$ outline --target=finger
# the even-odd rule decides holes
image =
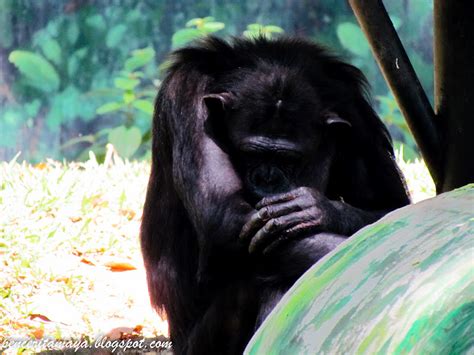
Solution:
[[[304,195],[308,194],[308,188],[304,187],[300,187],[295,189],[288,192],[283,193],[266,197],[265,197],[260,201],[256,204],[255,208],[258,209],[262,208],[262,207],[270,205],[287,201],[290,201]]]
[[[250,218],[247,223],[243,226],[239,235],[239,238],[243,240],[247,240],[248,239],[255,234],[258,230],[264,226],[268,219],[264,219],[261,214],[260,211],[256,211]]]
[[[264,219],[267,220],[290,214],[291,213],[301,211],[306,208],[305,201],[298,199],[294,200],[288,201],[287,202],[279,203],[262,207],[259,211],[260,216]]]
[[[271,219],[290,214],[290,213],[300,211],[307,207],[306,206],[305,201],[298,199],[286,202],[273,205],[265,206],[260,209],[252,215],[250,219],[242,228],[239,238],[245,240],[249,238],[255,234],[259,229],[263,227],[265,223]]]
[[[317,221],[313,220],[312,220],[302,223],[301,223],[285,231],[285,237],[289,239],[296,238],[294,237],[300,236],[309,232],[313,232],[317,231],[320,226],[320,225]]]
[[[265,197],[256,204],[255,208],[257,209],[261,209],[262,207],[277,203],[286,202],[284,201],[289,201],[295,198],[295,194],[291,191],[284,193]]]
[[[301,212],[296,212],[276,218],[270,219],[255,235],[251,240],[249,247],[249,253],[254,253],[263,248],[268,244],[275,240],[275,235],[281,234],[287,230],[292,228],[298,225],[303,223],[307,223],[311,220],[311,216],[310,216],[304,211],[299,211]]]

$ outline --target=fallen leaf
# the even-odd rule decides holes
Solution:
[[[133,335],[134,329],[135,328],[125,327],[118,327],[113,329],[106,333],[106,337],[111,340],[121,340],[126,339],[130,336]]]
[[[136,212],[130,209],[122,209],[119,211],[121,215],[125,217],[129,220],[131,220],[135,217],[136,213]]]
[[[110,261],[103,264],[107,267],[112,271],[117,272],[121,272],[125,271],[136,270],[136,267],[130,263],[126,261]]]
[[[31,334],[33,336],[37,339],[38,339],[38,340],[43,338],[44,334],[44,329],[40,328],[36,328]]]
[[[41,163],[36,164],[34,167],[39,170],[43,170],[47,168],[48,164],[44,162],[39,162]]]
[[[72,252],[73,255],[78,256],[82,256],[83,254],[83,252],[79,250],[76,249],[75,248]]]
[[[41,320],[46,322],[50,322],[51,320],[47,317],[41,314],[31,313],[33,314],[29,314],[29,318],[32,320],[33,320],[37,318]]]
[[[58,277],[54,279],[56,282],[60,282],[69,283],[71,282],[71,278],[70,277],[62,276],[63,277]]]
[[[143,326],[142,325],[137,325],[133,330],[136,334],[137,332],[139,336],[140,335],[143,329]]]
[[[20,329],[25,328],[34,329],[34,327],[29,324],[25,323],[26,322],[14,321],[10,321],[9,324],[13,329]]]
[[[90,259],[82,258],[80,261],[85,264],[95,266],[95,263],[89,260]]]

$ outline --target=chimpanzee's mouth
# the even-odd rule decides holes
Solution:
[[[285,192],[290,189],[290,183],[284,171],[278,166],[271,164],[261,164],[252,169],[249,169],[246,175],[247,184],[251,193],[260,199],[266,196],[272,195]]]

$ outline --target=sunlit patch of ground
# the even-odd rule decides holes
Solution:
[[[150,308],[138,238],[141,214],[149,171],[149,164],[123,161],[111,154],[106,163],[100,166],[93,158],[85,163],[74,163],[66,164],[50,161],[33,166],[25,164],[0,162],[0,338],[50,337],[61,338],[82,338],[93,339],[100,334],[108,334],[119,338],[123,332],[148,337],[167,334],[167,324]]]

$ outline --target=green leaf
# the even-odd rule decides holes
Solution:
[[[202,18],[194,18],[190,20],[184,25],[187,27],[198,26],[202,25],[204,21],[203,20]]]
[[[61,110],[63,114],[63,122],[71,121],[80,115],[81,109],[83,106],[81,103],[81,94],[77,88],[72,85],[70,85],[58,95],[55,97],[60,100],[60,104]]]
[[[16,50],[10,53],[9,57],[9,61],[14,64],[27,80],[27,84],[44,92],[51,92],[55,91],[59,88],[60,80],[58,73],[50,63],[40,55],[28,51]]]
[[[338,25],[337,30],[337,35],[342,46],[354,54],[363,57],[368,57],[370,51],[368,43],[365,38],[363,33],[359,27],[353,23],[349,22],[345,22]]]
[[[428,91],[428,88],[432,87],[433,83],[433,64],[427,64],[423,59],[419,53],[414,52],[410,54],[410,60],[420,81],[425,89],[425,91]]]
[[[49,34],[54,37],[58,36],[59,32],[59,27],[62,20],[62,18],[61,16],[57,18],[48,22],[46,29]]]
[[[221,22],[207,22],[203,24],[202,29],[207,33],[213,33],[225,28],[225,24]]]
[[[61,49],[57,41],[53,39],[50,38],[40,43],[41,48],[46,58],[52,61],[53,63],[58,64],[61,62]]]
[[[88,48],[84,47],[75,51],[69,58],[68,60],[67,67],[68,74],[71,78],[76,72],[79,65],[81,60],[86,56],[88,52]]]
[[[115,87],[116,87],[123,90],[131,90],[135,88],[136,86],[140,84],[140,82],[138,79],[134,79],[126,78],[119,77],[119,78],[114,79],[114,83]]]
[[[79,28],[76,22],[75,21],[71,21],[67,29],[66,35],[67,33],[67,38],[70,44],[73,45],[75,44],[79,36]]]
[[[265,26],[264,29],[265,32],[276,33],[282,33],[285,31],[280,27],[272,25],[267,25],[269,26]]]
[[[36,99],[31,102],[26,104],[25,104],[24,108],[29,117],[35,117],[39,111],[41,104],[40,100]]]
[[[108,140],[115,148],[120,156],[126,158],[130,158],[138,149],[140,145],[142,140],[142,135],[139,127],[133,126],[128,129],[124,126],[119,126],[110,131],[108,135]]]
[[[137,9],[133,9],[127,13],[125,21],[129,23],[132,23],[136,21],[141,21],[142,17],[141,11]]]
[[[403,22],[399,17],[395,16],[391,15],[393,16],[390,16],[391,21],[395,29],[398,30],[402,24]]]
[[[155,51],[150,47],[145,47],[147,48],[140,49],[133,51],[132,56],[132,57],[126,60],[125,65],[125,69],[128,71],[133,71],[147,64],[152,61],[155,55]]]
[[[35,32],[32,37],[32,41],[33,47],[38,47],[42,44],[41,43],[51,38],[51,35],[45,30],[47,29],[42,29]]]
[[[97,114],[103,114],[119,110],[123,107],[123,104],[118,102],[109,102],[99,107],[96,111]]]
[[[134,93],[130,91],[125,91],[123,94],[123,100],[125,104],[129,104],[136,99],[136,97]]]
[[[79,66],[79,61],[77,57],[78,56],[72,56],[70,57],[67,64],[67,70],[69,77],[73,77],[77,70]]]
[[[49,112],[46,116],[46,122],[49,129],[55,132],[56,132],[59,126],[61,125],[62,121],[62,117],[63,113],[60,106],[61,105],[57,103],[57,100],[55,95],[52,103],[51,103]]]
[[[7,125],[15,127],[16,126],[23,122],[21,111],[22,110],[14,109],[7,109],[5,113],[2,118],[2,121],[6,123]]]
[[[88,48],[86,47],[82,47],[84,48],[81,48],[74,52],[74,56],[75,54],[79,59],[83,59],[87,54],[88,52]]]
[[[250,24],[247,26],[247,30],[252,31],[261,31],[263,27],[262,25],[254,23],[255,24]]]
[[[138,109],[147,114],[152,115],[153,113],[154,107],[152,102],[145,100],[137,100],[133,102],[133,106]]]
[[[103,15],[95,14],[97,15],[93,15],[86,18],[85,22],[88,26],[92,27],[97,30],[102,30],[106,28],[106,24],[104,18],[101,16]]]
[[[382,107],[386,107],[386,111],[390,113],[391,113],[398,109],[398,107],[397,103],[393,97],[389,96],[376,96],[376,99],[380,102]]]
[[[81,94],[77,88],[70,84],[66,89],[52,97],[50,105],[50,110],[46,117],[48,127],[53,130],[60,126],[63,123],[69,122],[76,118],[81,116],[82,110],[85,105],[79,104],[81,100]]]
[[[125,25],[121,24],[113,27],[108,31],[106,38],[106,45],[108,48],[112,48],[117,46],[122,40],[127,28]]]
[[[185,28],[187,29],[182,29],[176,32],[172,37],[172,47],[175,48],[182,46],[199,37],[203,36],[203,33],[197,29],[191,28]]]

